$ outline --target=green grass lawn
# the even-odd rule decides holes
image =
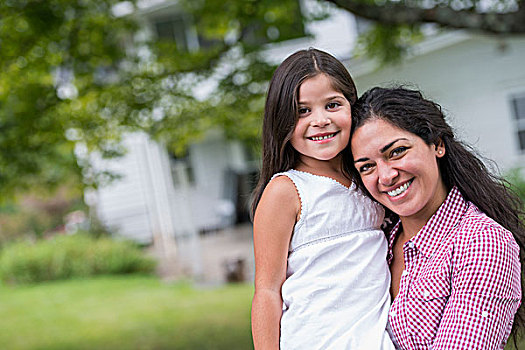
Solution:
[[[40,350],[49,349],[69,350],[84,349],[143,349],[234,350],[253,349],[250,332],[250,306],[253,290],[251,285],[234,285],[218,288],[193,288],[187,284],[166,284],[153,277],[106,277],[87,280],[76,280],[17,287],[0,287],[0,349],[36,349]],[[521,342],[519,349],[525,349],[525,344]],[[505,350],[514,349],[509,343]]]
[[[0,286],[0,349],[153,349],[157,350],[166,349],[252,349],[250,329],[250,306],[253,290],[252,285],[234,285],[218,288],[193,288],[186,284],[165,284],[153,277],[107,277],[88,280],[76,280],[17,287]]]

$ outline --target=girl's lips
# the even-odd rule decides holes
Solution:
[[[321,144],[329,142],[335,138],[335,136],[340,132],[338,131],[331,133],[322,133],[307,137],[307,139],[308,139],[315,142],[319,144]]]

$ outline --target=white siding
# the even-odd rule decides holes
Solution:
[[[114,160],[107,160],[95,159],[95,166],[99,169],[106,169],[122,176],[110,184],[99,188],[97,192],[96,210],[100,220],[110,229],[119,234],[142,243],[151,243],[155,235],[174,235],[173,228],[172,205],[169,196],[173,191],[171,184],[171,176],[166,161],[166,151],[150,140],[146,135],[139,133],[125,135],[123,143],[127,151],[124,157]]]
[[[228,169],[239,170],[239,164],[246,164],[243,153],[239,151],[239,144],[236,142],[229,142],[225,140],[220,132],[212,132],[201,142],[191,145],[189,151],[191,166],[194,172],[195,180],[190,192],[191,195],[189,201],[192,217],[198,228],[205,230],[220,228],[231,223],[233,218],[224,216],[224,210],[230,203],[226,199],[225,186],[228,179],[226,179]],[[176,194],[180,191],[176,187]]]
[[[161,237],[179,237],[190,236],[200,230],[211,230],[223,227],[233,223],[233,211],[230,216],[223,214],[230,203],[226,200],[224,191],[228,169],[239,170],[240,165],[247,164],[237,142],[226,142],[220,133],[212,133],[201,142],[190,147],[190,160],[196,181],[188,187],[174,186],[170,162],[166,149],[150,139],[147,135],[141,133],[127,134],[123,141],[128,153],[123,158],[108,160],[95,159],[96,168],[109,170],[122,176],[109,185],[99,188],[96,194],[96,208],[100,221],[118,234],[142,243],[150,243]]]

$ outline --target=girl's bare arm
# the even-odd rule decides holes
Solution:
[[[254,223],[255,277],[255,292],[252,304],[252,331],[255,350],[279,350],[280,324],[282,306],[281,287],[286,277],[286,273],[288,249],[294,226],[300,210],[300,201],[294,185],[286,176],[275,177],[269,184],[264,191],[255,214]]]

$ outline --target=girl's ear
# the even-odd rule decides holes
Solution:
[[[436,157],[438,158],[442,158],[445,154],[446,151],[445,146],[442,140],[440,138],[437,143],[435,145]]]

